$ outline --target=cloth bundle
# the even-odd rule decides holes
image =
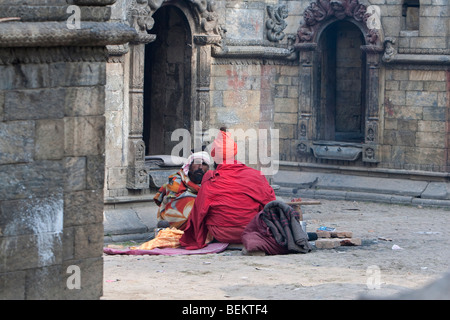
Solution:
[[[159,231],[155,238],[151,240],[144,243],[137,247],[130,247],[131,250],[151,250],[157,248],[177,248],[181,246],[179,240],[184,232],[175,228],[167,228]]]
[[[299,222],[299,213],[297,212],[288,205],[281,201],[276,200],[267,203],[262,211],[256,215],[248,225],[244,231],[242,238],[244,245],[248,251],[254,251],[261,250],[268,254],[305,253],[310,252],[312,248],[308,241],[308,235],[302,228]]]

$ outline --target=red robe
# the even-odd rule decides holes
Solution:
[[[229,226],[240,227],[244,227],[251,221],[254,216],[262,210],[267,203],[276,199],[275,194],[264,175],[259,171],[249,167],[235,160],[233,164],[219,164],[216,170],[207,172],[203,178],[200,189],[191,212],[188,219],[186,228],[183,235],[180,240],[180,244],[187,249],[198,249],[204,247],[208,231],[207,225],[212,225],[224,227]]]

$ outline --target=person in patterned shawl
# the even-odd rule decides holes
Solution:
[[[202,151],[194,153],[189,157],[187,161],[177,173],[173,174],[168,177],[168,182],[163,185],[158,191],[153,200],[159,207],[157,215],[158,222],[164,221],[168,222],[170,227],[181,230],[185,229],[187,220],[192,209],[200,187],[203,176],[209,169],[209,165],[211,164],[211,160],[207,152]]]

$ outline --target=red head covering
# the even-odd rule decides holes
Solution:
[[[237,145],[232,137],[230,132],[221,131],[217,138],[213,142],[211,151],[211,155],[214,160],[216,164],[227,163],[232,163],[237,153]]]

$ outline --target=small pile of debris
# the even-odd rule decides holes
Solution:
[[[326,231],[317,229],[316,232],[318,238],[315,242],[316,249],[330,249],[335,248],[341,246],[361,246],[362,242],[361,238],[353,238],[353,233],[350,231]]]

